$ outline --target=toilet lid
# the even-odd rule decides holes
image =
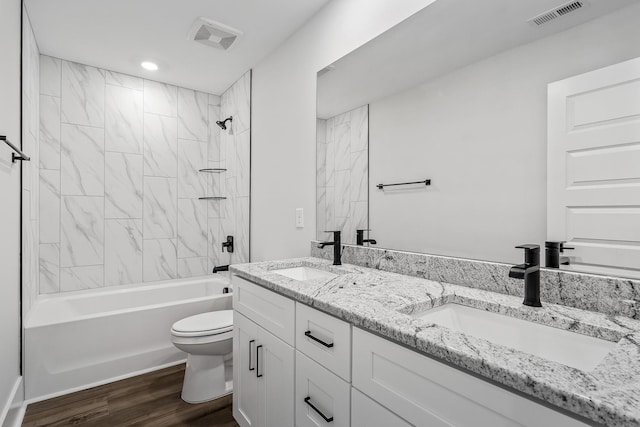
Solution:
[[[215,334],[219,334],[233,330],[233,310],[222,310],[220,311],[208,312],[188,317],[178,321],[173,325],[172,330],[178,333],[187,333],[191,334],[196,333],[201,333],[202,335]]]

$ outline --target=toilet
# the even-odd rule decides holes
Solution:
[[[195,404],[212,400],[232,392],[232,352],[233,310],[222,310],[199,314],[185,318],[174,323],[171,330],[172,341],[175,346],[188,354],[182,392],[181,396],[184,401]]]

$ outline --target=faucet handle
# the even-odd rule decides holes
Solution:
[[[571,247],[565,246],[563,245],[567,242],[562,242],[559,249],[561,254],[562,252],[563,254],[564,250],[574,250],[575,248],[576,247]]]
[[[334,237],[334,240],[336,240],[340,238],[341,232],[340,230],[335,230],[331,231],[324,231],[327,233],[333,233]]]
[[[540,246],[535,244],[523,244],[515,247],[515,248],[520,249],[524,249],[525,259],[525,264],[529,266],[534,266],[540,264]]]
[[[540,246],[535,244],[522,244],[514,247],[520,249],[525,249],[525,251],[532,250],[539,250],[540,248]]]
[[[572,250],[576,248],[572,247],[564,246],[567,242],[565,241],[546,241],[545,243],[545,247],[546,249],[557,250],[561,253],[565,250]]]

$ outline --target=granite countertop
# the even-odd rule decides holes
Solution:
[[[520,298],[477,289],[350,265],[334,266],[328,261],[317,258],[298,258],[285,260],[232,265],[231,272],[271,290],[347,321],[353,325],[370,331],[514,389],[604,425],[627,426],[640,426],[640,321],[620,316],[612,316],[543,302],[543,308],[525,307]],[[411,315],[447,303],[456,303],[583,334],[617,343],[612,351],[591,371],[587,372],[442,327]],[[297,281],[273,272],[273,270],[298,266],[308,266],[337,273],[334,278]]]

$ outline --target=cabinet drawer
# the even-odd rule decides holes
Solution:
[[[413,351],[354,327],[353,332],[353,361],[353,386],[416,426],[533,426],[543,426],[586,427],[586,424],[468,374]]]
[[[351,408],[351,427],[412,427],[411,425],[399,417],[365,395],[356,389],[352,387]]]
[[[350,324],[300,303],[296,303],[296,348],[349,383],[351,379],[351,335]]]
[[[350,426],[350,385],[300,352],[296,351],[295,399],[296,427],[322,427],[326,426],[345,427]]]
[[[295,302],[276,293],[237,276],[232,275],[233,293],[233,308],[290,345],[294,346],[294,338],[295,330],[294,326],[295,316]]]

